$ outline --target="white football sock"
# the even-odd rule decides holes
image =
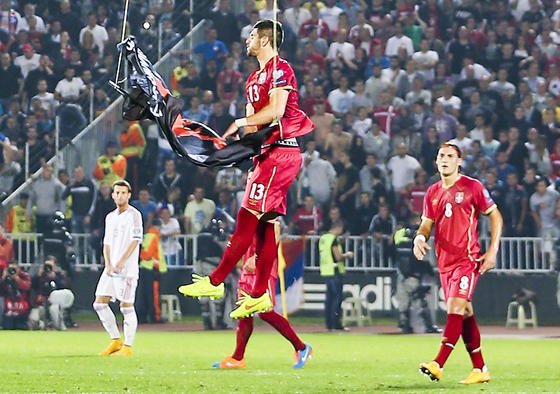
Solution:
[[[124,345],[128,346],[132,346],[136,332],[138,323],[137,317],[134,306],[130,307],[121,307],[120,309],[124,317]]]
[[[105,329],[109,334],[112,339],[120,339],[120,334],[117,325],[115,316],[108,304],[104,303],[94,303],[93,307],[97,313],[101,322]]]

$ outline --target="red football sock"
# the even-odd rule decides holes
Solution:
[[[209,276],[211,284],[217,285],[223,282],[229,273],[231,272],[247,250],[253,240],[259,221],[256,216],[244,208],[241,208],[238,212],[236,229],[227,245],[220,263]]]
[[[233,358],[239,361],[243,359],[246,347],[253,330],[253,319],[254,318],[250,317],[239,319],[237,330],[236,341],[236,347],[232,357]]]
[[[265,321],[274,328],[291,343],[296,351],[305,349],[305,344],[301,341],[288,321],[284,317],[273,310],[270,311],[259,313],[259,318]]]
[[[278,246],[275,233],[274,224],[269,222],[260,222],[257,229],[256,260],[256,275],[252,293],[252,297],[259,297],[266,292],[271,273],[271,270],[278,255]]]
[[[443,368],[446,361],[451,353],[461,334],[462,330],[463,320],[463,316],[459,314],[448,314],[445,328],[443,334],[442,342],[439,353],[434,360]]]
[[[470,356],[472,362],[473,368],[477,368],[482,370],[485,364],[483,358],[481,350],[481,338],[479,329],[476,321],[474,315],[464,319],[462,329],[462,335],[465,346]]]

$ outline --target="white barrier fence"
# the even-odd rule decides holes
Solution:
[[[549,261],[547,250],[551,241],[540,238],[502,238],[497,260],[495,271],[502,272],[514,271],[529,272],[547,272],[553,269]],[[349,236],[342,238],[344,245],[344,250],[354,252],[354,258],[345,260],[347,271],[391,271],[395,269],[389,246],[371,237]],[[101,258],[102,254],[101,240],[89,234],[72,234],[74,241],[73,248],[77,257],[75,267],[83,269],[98,269],[102,264]],[[34,263],[40,263],[44,253],[41,242],[41,234],[7,234],[14,242],[14,248],[15,258],[24,266],[29,266]],[[181,235],[176,237],[182,248],[168,262],[169,269],[192,269],[194,260],[197,255],[200,241],[196,235]],[[318,236],[305,236],[305,270],[315,271],[319,270]],[[490,239],[481,239],[483,248],[488,246]],[[285,239],[302,239],[298,236],[284,236]],[[434,262],[434,255],[429,258]]]

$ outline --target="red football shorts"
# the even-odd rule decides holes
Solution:
[[[242,291],[248,294],[252,292],[256,279],[256,273],[249,274],[242,272],[238,282],[238,298],[240,298],[242,294],[241,291]],[[271,298],[272,304],[275,305],[276,287],[277,278],[270,276],[268,283],[268,292]]]
[[[446,302],[450,297],[454,297],[466,299],[468,301],[472,301],[472,295],[476,286],[476,284],[480,275],[479,271],[479,264],[473,264],[468,261],[463,265],[461,265],[450,271],[444,273],[440,273],[440,278],[445,300]]]
[[[290,187],[300,170],[302,162],[301,154],[299,148],[289,147],[273,147],[254,159],[254,169],[247,183],[242,203],[242,207],[260,212],[275,212],[285,216],[287,207],[287,194]]]

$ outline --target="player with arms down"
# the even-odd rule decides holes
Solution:
[[[473,365],[473,371],[461,383],[468,384],[489,382],[490,376],[482,356],[480,332],[474,317],[474,312],[471,300],[479,276],[494,268],[503,225],[502,217],[490,195],[480,181],[460,174],[459,170],[462,163],[461,150],[455,145],[448,143],[442,143],[438,151],[436,162],[441,180],[431,186],[425,196],[422,221],[414,240],[413,252],[419,260],[423,259],[430,248],[427,241],[434,226],[435,247],[441,283],[447,305],[447,319],[439,353],[433,361],[420,364],[420,371],[433,380],[441,380],[444,365],[461,335]],[[487,251],[482,253],[478,240],[477,226],[479,213],[488,215],[490,222],[491,241]]]
[[[256,234],[256,271],[255,282],[252,292],[229,314],[233,318],[240,318],[272,308],[272,302],[266,290],[274,260],[277,252],[273,219],[286,213],[286,201],[287,191],[299,172],[302,160],[299,148],[295,138],[311,132],[314,124],[298,107],[298,90],[294,72],[288,62],[278,57],[278,48],[282,41],[283,33],[281,24],[271,20],[262,20],[257,22],[246,41],[247,55],[256,56],[260,68],[249,75],[245,87],[248,103],[246,109],[246,117],[235,120],[225,132],[224,138],[235,135],[240,127],[244,127],[246,134],[259,130],[272,124],[276,124],[264,143],[261,153],[253,159],[254,171],[246,187],[242,205],[238,214],[236,229],[225,250],[219,266],[207,277],[201,277],[193,274],[193,283],[179,287],[181,293],[188,296],[199,297],[207,296],[217,298],[223,295],[223,281],[246,252]]]
[[[117,207],[105,217],[105,236],[103,242],[103,252],[105,267],[98,282],[93,306],[98,315],[101,322],[111,338],[110,345],[99,354],[106,356],[112,354],[127,356],[132,355],[132,347],[138,323],[134,305],[139,269],[139,246],[142,242],[143,236],[142,220],[140,212],[135,208],[129,205],[131,194],[131,186],[126,180],[118,180],[113,183],[112,197]],[[109,306],[109,301],[120,300],[120,309],[124,317],[124,343],[121,339],[115,316]]]

